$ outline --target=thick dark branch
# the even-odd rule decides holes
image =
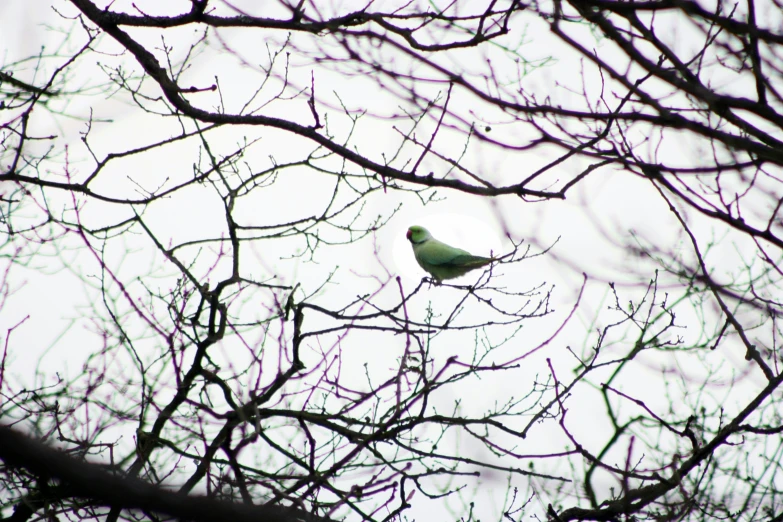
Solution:
[[[199,121],[222,124],[245,125],[259,125],[281,129],[307,138],[359,166],[385,177],[424,186],[449,188],[476,195],[489,196],[512,195],[523,195],[544,198],[565,199],[565,195],[560,192],[551,192],[525,189],[520,183],[501,187],[476,186],[456,179],[439,178],[432,176],[420,176],[376,162],[333,140],[319,133],[317,129],[287,120],[273,117],[257,115],[237,115],[209,112],[194,106],[182,97],[182,89],[167,74],[153,54],[123,31],[113,21],[113,16],[97,8],[93,3],[86,0],[71,0],[90,20],[115,39],[132,54],[143,68],[162,89],[168,101],[176,108],[184,114]]]
[[[183,520],[210,522],[215,520],[283,522],[305,521],[312,522],[328,520],[297,509],[275,506],[251,506],[216,500],[199,496],[191,496],[164,490],[132,477],[123,477],[110,472],[105,467],[72,458],[5,426],[0,426],[0,457],[7,465],[25,469],[37,475],[43,480],[56,479],[69,485],[69,493],[79,497],[92,499],[104,505],[126,509],[137,509],[165,514]]]
[[[508,33],[508,19],[512,13],[520,9],[520,2],[512,2],[508,8],[501,10],[493,10],[494,1],[483,13],[468,16],[448,15],[431,10],[404,14],[396,12],[370,12],[364,9],[336,17],[320,20],[307,15],[304,10],[294,9],[293,16],[287,19],[252,16],[245,14],[234,16],[218,16],[205,12],[203,3],[194,2],[190,12],[172,16],[134,15],[120,12],[104,11],[102,15],[106,22],[115,26],[169,28],[198,23],[217,28],[250,28],[279,30],[310,33],[315,35],[328,32],[340,32],[352,27],[366,26],[373,23],[402,38],[413,48],[429,52],[475,46]],[[426,25],[438,21],[452,25],[472,22],[478,26],[475,31],[463,30],[469,37],[451,42],[423,43],[414,36],[416,32]],[[483,28],[490,21],[495,30]]]
[[[630,12],[649,11],[660,11],[676,9],[680,9],[685,13],[721,27],[733,35],[740,36],[754,34],[757,38],[770,43],[783,44],[783,34],[773,32],[767,29],[758,27],[756,25],[743,22],[735,18],[718,14],[707,10],[698,2],[690,0],[658,0],[635,2],[618,2],[614,0],[590,0],[591,4],[600,9],[624,15]]]

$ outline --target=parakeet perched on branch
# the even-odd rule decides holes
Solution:
[[[496,259],[486,257],[476,256],[464,250],[450,246],[433,238],[427,229],[419,226],[411,226],[408,230],[406,236],[411,243],[415,257],[419,265],[433,277],[437,282],[461,276],[472,270],[483,267]]]

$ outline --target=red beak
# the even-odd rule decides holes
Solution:
[[[408,230],[406,234],[406,238],[410,241],[412,235],[412,231],[410,230]]]

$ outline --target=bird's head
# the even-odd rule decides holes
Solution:
[[[408,230],[406,236],[411,243],[416,244],[424,242],[432,237],[427,229],[420,226],[411,226]]]

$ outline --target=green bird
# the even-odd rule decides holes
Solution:
[[[431,275],[439,284],[442,280],[455,278],[463,275],[472,270],[480,268],[496,260],[492,258],[476,256],[464,250],[450,246],[433,238],[427,229],[420,226],[410,226],[405,237],[411,242],[415,258],[420,266]]]

